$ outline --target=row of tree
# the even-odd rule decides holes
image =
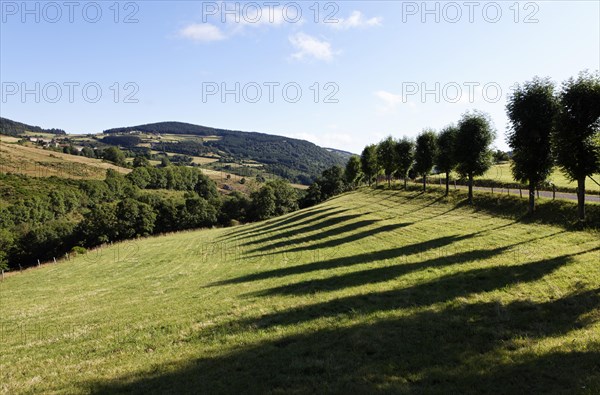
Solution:
[[[577,78],[572,78],[564,82],[560,91],[556,93],[555,84],[548,78],[536,78],[517,87],[509,97],[506,109],[510,123],[507,141],[512,150],[511,170],[516,181],[529,184],[529,212],[533,213],[535,206],[535,191],[549,176],[554,166],[558,165],[570,180],[577,181],[579,219],[585,220],[585,180],[600,171],[600,77],[598,73],[581,72]],[[422,177],[424,191],[426,187],[427,177],[434,169],[446,176],[446,195],[449,190],[450,173],[454,171],[468,179],[468,202],[473,203],[473,178],[482,175],[489,169],[498,153],[490,149],[496,135],[489,117],[485,113],[474,111],[465,113],[456,125],[449,125],[437,133],[429,128],[420,133],[414,141],[406,137],[396,140],[390,136],[379,143],[366,146],[359,157],[352,157],[346,167],[346,179],[352,184],[377,182],[378,175],[383,174],[390,185],[393,175],[403,178],[405,187],[407,178]]]
[[[420,133],[414,141],[406,137],[396,140],[390,136],[379,143],[365,147],[360,157],[352,160],[354,168],[356,162],[360,163],[360,169],[364,176],[364,180],[370,185],[378,175],[383,172],[390,186],[393,175],[404,179],[405,186],[411,172],[415,176],[422,176],[423,188],[425,192],[428,175],[435,169],[446,174],[446,193],[448,193],[450,173],[454,170],[469,180],[469,188],[468,199],[472,204],[473,192],[473,178],[483,174],[493,164],[493,152],[490,146],[496,136],[488,116],[481,112],[473,111],[463,115],[457,126],[450,125],[438,133],[431,129],[427,129]]]

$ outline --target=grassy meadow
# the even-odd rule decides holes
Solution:
[[[559,218],[576,209],[572,202],[541,202],[538,220],[523,220],[525,202],[513,197],[476,194],[477,206],[464,206],[465,191],[454,191],[446,199],[438,189],[431,192],[363,189],[334,198],[317,206],[268,221],[231,228],[193,231],[115,244],[59,263],[12,274],[0,282],[0,393],[7,393],[323,393],[571,393],[594,394],[600,393],[600,240],[598,226],[579,231],[570,226],[571,217]],[[599,205],[590,205],[589,214],[597,219]]]

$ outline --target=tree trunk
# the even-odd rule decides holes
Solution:
[[[388,177],[387,175],[388,184],[388,188],[391,188],[391,175],[389,175]]]
[[[471,206],[473,203],[473,175],[471,174],[469,174],[468,185],[468,202]]]
[[[423,192],[426,192],[426,175],[423,175]]]
[[[449,172],[446,172],[446,190],[445,195],[447,196],[449,193]]]
[[[407,178],[405,175],[404,180],[404,188],[406,191],[407,187]]]
[[[528,213],[532,215],[535,209],[535,184],[532,180],[529,183],[529,202]]]
[[[578,181],[577,179],[578,185],[577,193],[578,197],[578,211],[579,219],[581,222],[585,221],[585,176],[581,177],[579,177]]]

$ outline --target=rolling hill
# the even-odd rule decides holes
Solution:
[[[53,151],[45,150],[30,146],[25,146],[17,144],[13,141],[0,137],[0,173],[6,173],[23,174],[35,177],[48,177],[55,176],[64,178],[79,179],[96,179],[100,180],[105,178],[107,169],[112,169],[121,173],[125,174],[131,171],[131,170],[97,159],[71,155]]]
[[[167,144],[157,143],[155,147],[182,154],[194,154],[198,155],[214,153],[238,160],[248,159],[264,164],[267,171],[274,174],[302,184],[309,184],[320,175],[322,171],[334,165],[344,166],[348,157],[318,146],[308,141],[261,133],[226,130],[178,122],[163,122],[151,124],[112,129],[104,131],[105,135],[141,133],[214,137],[219,137],[201,143],[181,141]]]
[[[185,232],[115,244],[65,261],[10,275],[0,282],[2,305],[0,356],[0,393],[62,392],[67,393],[391,393],[599,393],[600,385],[600,243],[596,230],[567,231],[557,217],[549,217],[556,225],[523,221],[504,204],[502,217],[490,211],[495,202],[510,197],[488,197],[489,206],[461,206],[464,192],[453,192],[448,199],[437,193],[363,189],[334,198],[318,206],[264,222],[231,228]]]
[[[60,129],[44,129],[38,126],[34,126],[10,120],[10,119],[0,117],[0,133],[10,136],[18,136],[22,135],[27,132],[42,134],[63,135],[67,133],[64,130]]]
[[[335,165],[344,166],[350,154],[339,150],[322,148],[308,141],[261,133],[236,131],[208,127],[178,122],[165,122],[106,130],[102,135],[87,134],[83,135],[66,134],[62,129],[44,129],[7,119],[0,118],[0,134],[15,137],[42,137],[48,140],[56,140],[57,144],[66,146],[71,145],[103,149],[111,145],[115,145],[131,152],[131,155],[153,153],[169,155],[184,155],[191,158],[191,162],[196,164],[210,160],[219,160],[221,164],[206,167],[212,170],[222,170],[222,165],[243,163],[246,167],[236,175],[243,176],[255,176],[256,170],[266,176],[273,176],[285,178],[296,184],[309,185],[326,169]]]

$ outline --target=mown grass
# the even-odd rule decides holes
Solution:
[[[320,393],[325,392],[348,393],[386,392],[409,393],[600,393],[600,240],[597,230],[570,230],[569,224],[549,224],[531,219],[521,220],[519,210],[499,216],[483,204],[477,209],[459,203],[465,193],[457,192],[446,199],[437,191],[427,193],[365,189],[332,199],[324,204],[262,223],[231,228],[188,232],[122,243],[61,263],[11,276],[1,283],[0,389],[6,393],[45,392],[82,393]]]
[[[514,179],[512,174],[510,162],[493,165],[484,175],[477,177],[477,180],[483,180],[495,183],[499,185],[505,185],[518,184]],[[556,186],[559,190],[576,192],[577,183],[568,179],[565,175],[559,168],[555,168],[548,179],[548,181]],[[586,181],[586,192],[597,194],[600,192],[600,187],[588,178]],[[591,177],[597,182],[600,182],[600,174],[596,174]]]

